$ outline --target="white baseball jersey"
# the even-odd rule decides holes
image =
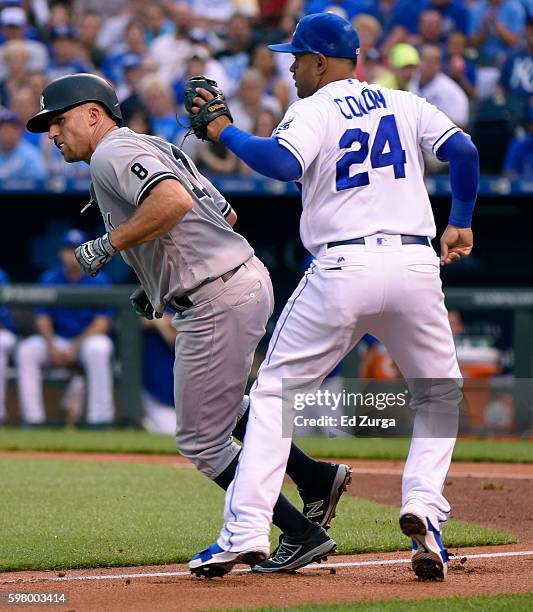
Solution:
[[[421,151],[434,154],[446,140],[460,129],[443,113],[423,99],[408,92],[392,90],[350,79],[329,83],[314,94],[291,105],[273,136],[299,159],[303,171],[301,179],[303,211],[300,224],[301,237],[305,247],[315,256],[321,246],[330,242],[362,237],[378,233],[435,236],[435,224],[423,178],[424,167]]]

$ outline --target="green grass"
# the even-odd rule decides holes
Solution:
[[[223,492],[195,470],[156,465],[9,458],[0,460],[2,493],[0,570],[67,568],[183,562],[216,539],[222,523]],[[397,527],[398,509],[346,496],[341,502],[339,515],[332,529],[340,553],[396,550],[409,548],[410,541],[401,535]],[[452,520],[446,530],[446,542],[452,547],[511,543],[516,541],[512,535],[498,530],[482,528]],[[295,487],[289,487],[288,495],[299,504]]]
[[[401,600],[362,602],[353,602],[338,604],[310,604],[298,606],[282,607],[269,607],[253,608],[253,612],[343,612],[347,611],[360,612],[426,612],[429,608],[433,612],[455,612],[475,611],[484,612],[488,610],[498,612],[514,612],[533,609],[533,594],[514,594],[506,595],[468,597],[457,597],[442,599]],[[244,612],[244,610],[230,609],[234,612]],[[245,612],[252,612],[249,607]]]
[[[120,431],[98,432],[58,430],[41,430],[27,431],[14,428],[0,430],[0,450],[35,450],[64,451],[153,453],[172,454],[176,453],[175,442],[173,436],[160,436],[138,431]],[[410,441],[398,438],[369,439],[365,438],[346,439],[305,438],[296,441],[306,450],[316,457],[332,457],[360,459],[405,459]],[[454,455],[454,461],[474,461],[528,463],[533,463],[533,441],[459,440]]]

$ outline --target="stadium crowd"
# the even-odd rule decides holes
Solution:
[[[184,139],[188,128],[182,109],[184,84],[191,75],[204,74],[216,80],[228,97],[236,126],[259,135],[270,135],[290,103],[297,98],[289,69],[290,57],[269,52],[265,44],[289,39],[301,14],[333,10],[351,20],[361,36],[361,53],[355,76],[360,80],[412,91],[428,99],[471,133],[481,152],[482,172],[505,173],[511,178],[533,178],[533,0],[189,0],[61,0],[0,0],[0,178],[88,177],[88,167],[82,163],[65,165],[59,151],[42,135],[29,134],[24,127],[26,120],[38,110],[40,93],[47,82],[62,75],[79,72],[98,72],[116,84],[126,124],[136,131],[158,135],[181,146],[196,161],[201,172],[216,175],[248,175],[253,172],[219,144],[199,142],[193,137]]]

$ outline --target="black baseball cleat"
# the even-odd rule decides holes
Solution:
[[[279,545],[268,559],[252,567],[251,572],[259,573],[292,572],[309,564],[327,559],[327,555],[334,552],[336,548],[336,542],[328,536],[327,532],[320,526],[313,524],[300,536],[292,536],[281,534],[279,540]]]
[[[351,470],[349,466],[342,464],[335,464],[319,461],[315,467],[315,480],[317,483],[317,489],[310,491],[298,488],[298,492],[304,504],[303,513],[310,521],[319,525],[325,529],[329,529],[331,522],[335,516],[335,511],[341,496],[346,490],[351,481]],[[321,492],[317,493],[318,488]]]

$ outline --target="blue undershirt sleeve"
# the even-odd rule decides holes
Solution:
[[[297,158],[286,148],[278,143],[274,137],[267,138],[253,136],[231,125],[224,129],[220,137],[220,141],[237,156],[257,172],[271,178],[286,182],[293,181],[300,177],[303,170]]]
[[[477,149],[471,140],[462,132],[457,132],[444,142],[437,151],[437,157],[442,161],[448,161],[450,165],[450,179],[452,195],[452,203],[449,224],[456,227],[465,228],[471,226],[472,216],[476,201],[479,184],[479,158]]]

